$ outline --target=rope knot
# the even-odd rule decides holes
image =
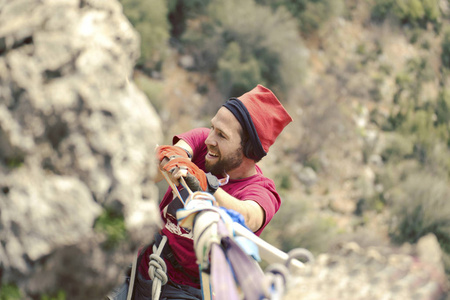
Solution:
[[[151,279],[154,280],[155,278],[160,280],[162,285],[165,285],[168,281],[167,271],[167,267],[165,262],[161,257],[156,254],[151,254],[150,257],[149,267],[148,272]]]

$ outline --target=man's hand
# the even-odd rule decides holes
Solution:
[[[190,158],[188,152],[184,149],[182,147],[166,145],[161,145],[163,146],[158,146],[156,149],[156,154],[159,161],[160,162],[161,162],[166,158],[169,160],[179,157]]]
[[[202,189],[200,185],[200,181],[198,180],[196,176],[194,176],[187,172],[187,176],[185,178],[186,183],[191,190],[194,191],[205,191],[211,194],[214,194],[215,192],[219,187],[219,182],[216,176],[215,176],[210,173],[206,173],[202,171],[204,175],[205,174],[207,183],[207,187],[206,189]]]
[[[179,157],[172,159],[163,165],[162,169],[172,174],[173,179],[174,179],[178,182],[181,177],[185,177],[185,181],[189,188],[193,191],[206,191],[212,194],[216,191],[219,186],[219,183],[216,177],[210,173],[206,174],[187,158]]]
[[[177,146],[165,145],[161,145],[163,146],[158,146],[155,151],[155,153],[159,162],[159,170],[163,170],[164,166],[171,160],[176,158],[180,158],[180,157],[188,159],[190,158],[190,153],[189,155],[188,151],[181,147]],[[171,178],[172,182],[177,185],[178,185],[178,181]],[[158,181],[160,180],[158,177]]]

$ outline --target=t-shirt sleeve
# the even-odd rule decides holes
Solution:
[[[274,186],[269,183],[264,183],[264,186],[257,184],[252,184],[246,187],[239,192],[236,196],[236,198],[244,200],[252,200],[256,202],[261,206],[265,213],[265,219],[263,224],[260,229],[259,229],[254,233],[259,236],[265,227],[271,220],[280,207],[281,203],[281,199],[276,191]]]

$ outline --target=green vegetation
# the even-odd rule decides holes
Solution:
[[[214,74],[221,91],[225,97],[239,95],[254,87],[256,83],[262,83],[282,90],[293,86],[302,80],[305,68],[304,48],[298,33],[296,21],[285,8],[281,7],[274,12],[270,8],[258,5],[252,0],[238,0],[222,1],[214,0],[208,5],[208,18],[192,26],[188,27],[182,39],[187,51],[195,56],[200,71]]]
[[[165,53],[168,49],[168,42],[170,35],[170,25],[167,18],[168,12],[167,4],[165,0],[120,0],[124,9],[124,13],[138,32],[139,32],[141,39],[141,56],[137,64],[141,68],[157,69],[160,65],[165,56]]]
[[[191,19],[205,15],[207,7],[211,0],[191,0],[187,1],[183,0],[168,0],[169,16],[169,20],[171,23],[172,28],[171,33],[173,37],[178,38],[183,34],[186,29],[187,22]]]
[[[180,51],[194,56],[197,70],[215,74],[215,78],[224,97],[241,94],[259,83],[270,85],[274,89],[283,90],[294,86],[302,80],[306,64],[305,57],[305,50],[298,32],[298,21],[293,18],[285,5],[277,6],[274,12],[269,6],[258,5],[252,0],[232,0],[228,1],[212,0],[183,1],[179,0],[165,1],[121,0],[124,7],[124,12],[141,35],[141,57],[137,66],[145,71],[161,68],[170,35]],[[318,6],[327,11],[330,7],[327,3],[333,3],[337,1],[323,1],[323,3],[309,4],[312,10]],[[311,12],[311,16],[316,16],[315,12]]]
[[[22,296],[20,291],[16,285],[13,285],[5,284],[0,286],[0,300],[18,300],[22,299]]]
[[[65,292],[63,291],[58,291],[56,295],[55,296],[51,296],[45,295],[41,296],[41,300],[66,300],[67,297]]]
[[[105,209],[96,221],[94,227],[97,231],[106,235],[106,240],[103,245],[107,249],[111,249],[116,247],[121,241],[125,240],[126,236],[126,229],[124,221],[123,215],[119,214],[111,209]]]
[[[396,91],[393,96],[390,116],[378,125],[385,131],[386,142],[381,155],[386,165],[378,174],[378,178],[385,189],[384,196],[391,215],[391,221],[389,225],[389,233],[391,240],[400,244],[406,242],[415,243],[423,236],[429,233],[435,234],[445,252],[446,271],[450,274],[450,217],[450,205],[448,201],[450,170],[450,116],[449,111],[450,97],[448,89],[444,85],[439,85],[437,96],[430,96],[425,88],[428,84],[443,76],[432,67],[433,57],[420,55],[408,60],[403,71],[396,75]],[[443,51],[441,55],[443,66],[440,71],[446,68],[444,64],[446,60],[446,35],[443,36],[442,47]]]
[[[6,166],[7,166],[11,169],[18,168],[23,165],[24,161],[24,157],[22,156],[11,156],[13,157],[5,158],[4,161]]]
[[[390,16],[398,20],[402,23],[426,28],[428,23],[432,24],[436,27],[439,25],[441,16],[439,5],[439,0],[376,0],[372,9],[372,19],[378,21],[383,21],[389,16]]]
[[[445,31],[443,36],[442,45],[442,49],[441,58],[443,67],[450,69],[450,27],[447,27]]]
[[[305,248],[316,254],[322,253],[328,249],[334,237],[338,234],[335,220],[331,217],[319,215],[313,211],[311,205],[312,201],[303,195],[300,197],[295,193],[283,194],[283,209],[276,214],[272,220],[269,227],[266,228],[261,237],[265,240],[285,251],[291,250],[295,248]]]
[[[448,185],[448,179],[437,176],[433,174],[422,172],[418,172],[408,176],[405,180],[401,182],[397,188],[393,190],[390,201],[392,205],[392,217],[390,225],[390,235],[393,241],[400,243],[407,242],[413,243],[417,242],[419,238],[429,233],[435,234],[438,239],[443,250],[448,254],[450,253],[450,203],[447,196],[450,195],[450,189]],[[445,267],[450,271],[450,264]]]
[[[258,3],[271,6],[275,10],[281,7],[285,7],[299,22],[299,28],[302,34],[307,35],[311,35],[321,28],[321,26],[333,17],[341,15],[343,13],[344,5],[341,0],[257,0]]]

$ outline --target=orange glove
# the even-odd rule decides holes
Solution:
[[[192,162],[187,158],[182,157],[172,158],[168,163],[163,166],[163,169],[168,172],[172,172],[176,168],[184,169],[187,170],[186,183],[192,191],[204,191],[208,192],[212,194],[216,191],[219,186],[218,180],[215,176],[210,173],[206,173],[200,169]]]
[[[179,157],[190,158],[186,150],[182,148],[177,146],[163,145],[162,146],[158,146],[156,149],[156,154],[159,161],[161,162],[165,159],[163,158],[168,158],[169,160],[175,157]]]

